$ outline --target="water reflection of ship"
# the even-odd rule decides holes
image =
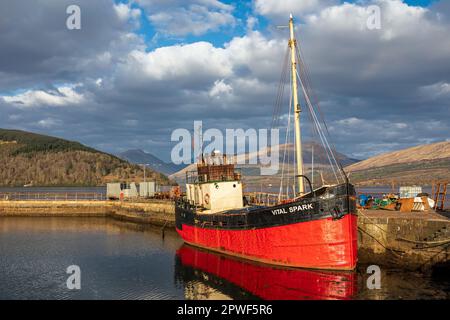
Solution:
[[[224,299],[228,298],[237,299],[304,300],[349,299],[356,295],[357,287],[356,274],[352,272],[323,271],[287,268],[276,267],[236,258],[200,249],[184,244],[177,252],[175,272],[177,281],[183,285],[185,290],[185,298],[190,299]]]

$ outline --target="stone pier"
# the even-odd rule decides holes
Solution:
[[[433,212],[424,212],[402,213],[394,211],[372,210],[365,210],[358,213],[358,226],[359,262],[366,264],[375,264],[406,267],[413,270],[420,269],[427,269],[437,266],[447,266],[450,260],[450,219],[443,215]]]
[[[175,227],[174,210],[174,204],[172,201],[156,200],[137,202],[117,201],[31,201],[26,201],[0,201],[0,217],[4,216],[45,217],[110,217],[121,220],[139,223],[150,224],[158,226]]]

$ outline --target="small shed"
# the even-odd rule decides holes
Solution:
[[[133,183],[108,183],[107,186],[107,198],[111,200],[124,199],[129,199],[138,197],[138,192],[137,188],[136,183],[132,182]]]
[[[141,182],[139,185],[139,196],[144,198],[153,197],[155,196],[156,192],[158,192],[156,182],[152,181],[150,182]]]

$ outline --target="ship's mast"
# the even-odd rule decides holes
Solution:
[[[291,13],[289,22],[290,36],[289,45],[291,52],[291,66],[292,84],[293,88],[292,89],[295,114],[295,138],[296,160],[298,180],[298,191],[299,195],[304,195],[304,190],[303,177],[300,176],[303,175],[302,141],[301,143],[300,117],[301,109],[298,98],[297,73],[296,50],[296,42],[294,34],[294,26],[292,14]]]

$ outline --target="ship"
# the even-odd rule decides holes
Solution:
[[[250,203],[244,193],[242,174],[237,170],[235,158],[214,151],[211,155],[201,155],[196,164],[196,170],[186,172],[186,195],[175,200],[176,229],[183,241],[189,245],[267,264],[297,268],[339,270],[354,270],[357,263],[357,224],[355,188],[350,182],[342,167],[336,159],[334,148],[327,137],[328,131],[326,125],[321,125],[314,110],[308,78],[298,42],[295,38],[293,18],[291,14],[289,21],[290,36],[286,50],[286,59],[289,72],[291,92],[290,107],[294,118],[295,134],[295,174],[292,178],[295,182],[295,192],[288,198],[279,197],[278,201],[262,204]],[[336,180],[334,184],[323,184],[317,188],[307,175],[303,162],[300,119],[302,110],[298,93],[300,87],[306,106],[310,113],[319,137],[327,152]]]

